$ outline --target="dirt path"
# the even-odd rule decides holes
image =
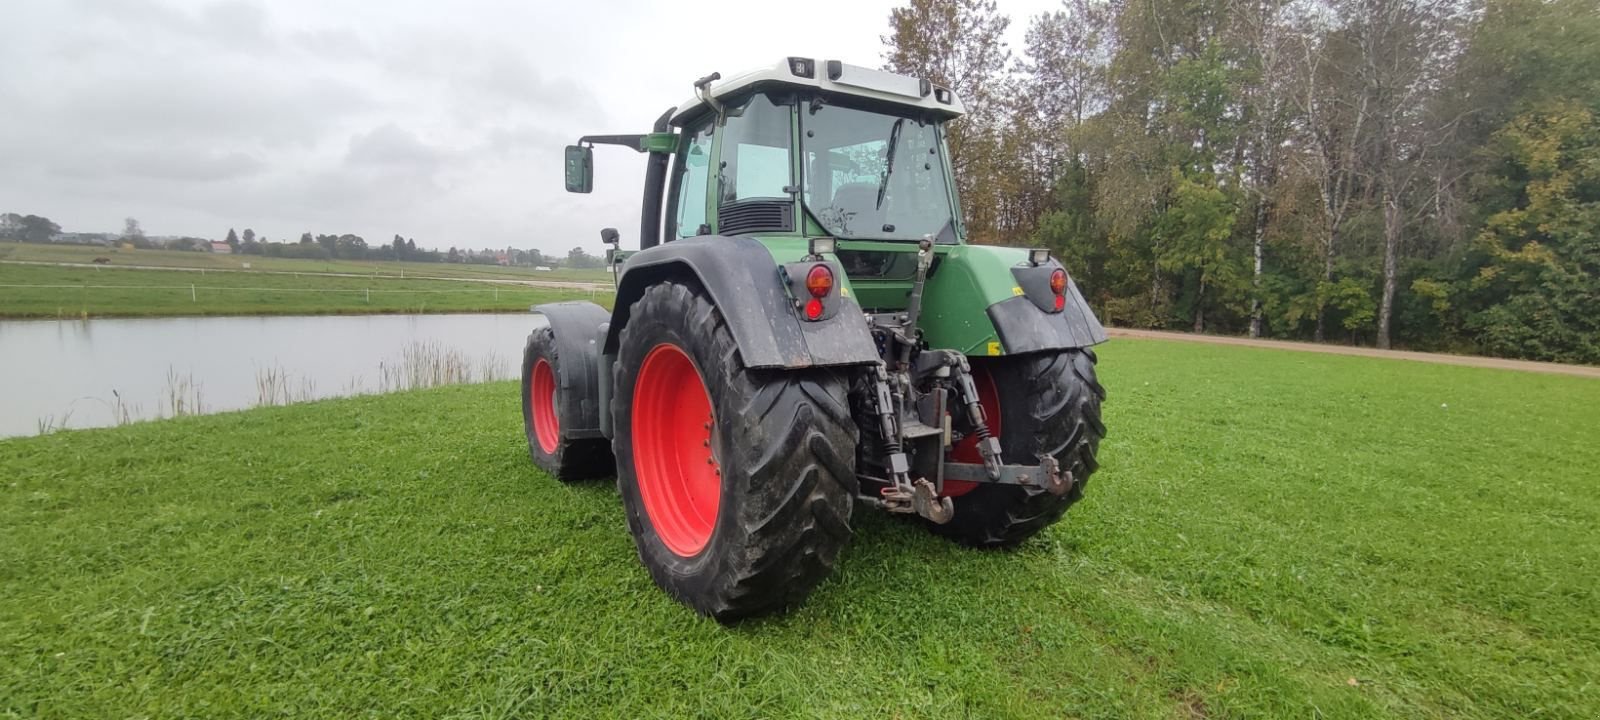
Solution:
[[[1517,360],[1488,357],[1416,352],[1302,342],[1253,339],[1236,337],[1118,328],[1108,328],[1109,334],[1114,337],[1153,339],[1241,346],[1416,361],[1455,365],[1600,378],[1600,367]]]

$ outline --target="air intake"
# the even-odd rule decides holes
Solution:
[[[793,222],[793,201],[786,199],[757,199],[722,205],[719,209],[719,222],[718,233],[722,235],[733,235],[767,231],[783,232],[792,230]]]

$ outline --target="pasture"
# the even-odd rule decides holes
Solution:
[[[857,510],[855,539],[832,578],[798,611],[729,628],[696,617],[658,591],[637,561],[610,483],[564,485],[537,472],[526,459],[515,383],[450,387],[0,441],[0,716],[565,717],[1592,718],[1600,715],[1600,382],[1589,379],[1319,354],[1120,339],[1101,349],[1108,435],[1086,497],[1061,523],[1015,552],[958,549],[912,523]]]

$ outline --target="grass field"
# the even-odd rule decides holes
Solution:
[[[656,590],[635,558],[614,490],[607,482],[563,485],[533,470],[526,457],[512,382],[342,400],[0,442],[0,716],[645,717],[1600,718],[1600,383],[1585,379],[1302,353],[1120,339],[1102,349],[1109,435],[1087,497],[1062,523],[1016,552],[963,551],[907,523],[862,511],[840,569],[798,612],[729,629],[698,618]]]
[[[609,306],[611,293],[458,280],[423,280],[385,276],[353,277],[265,273],[108,269],[0,264],[0,318],[37,318],[131,316],[331,314],[497,311],[526,311],[531,304],[567,299],[591,299]]]
[[[594,282],[609,282],[608,271],[596,269],[537,271],[530,268],[439,263],[339,260],[315,260],[160,250],[142,250],[69,245],[14,243],[0,243],[0,261],[17,261],[59,263],[90,263],[97,257],[109,258],[112,266],[124,265],[225,270],[241,270],[246,262],[250,269],[259,271],[349,273],[383,276],[411,276]]]

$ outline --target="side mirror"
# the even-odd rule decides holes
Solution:
[[[615,265],[616,261],[616,256],[620,248],[620,236],[618,231],[614,228],[603,228],[600,233],[603,243],[610,246],[606,251],[606,261],[608,265]]]
[[[593,172],[592,155],[592,147],[572,145],[565,148],[565,183],[567,192],[580,193],[590,193],[592,189]]]

